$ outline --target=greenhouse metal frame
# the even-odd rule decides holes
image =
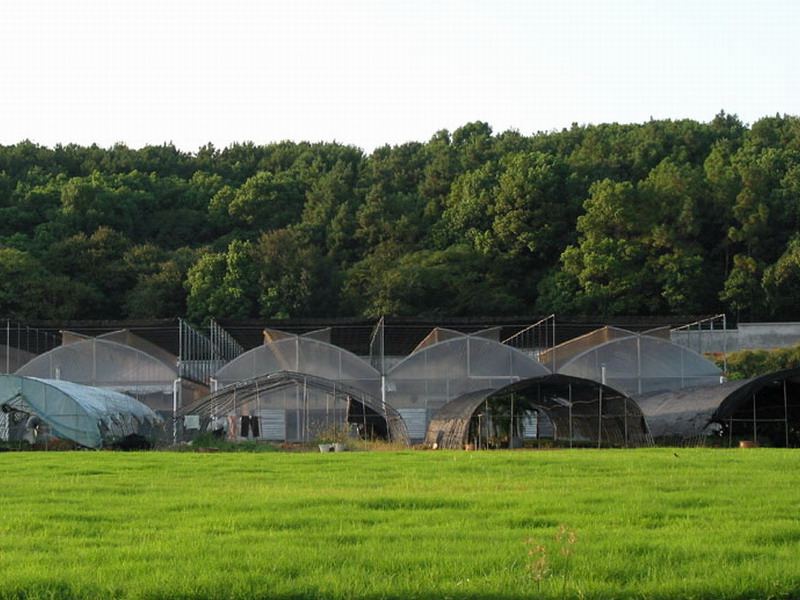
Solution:
[[[434,415],[425,440],[426,444],[440,448],[457,449],[469,445],[476,448],[489,447],[518,447],[527,439],[551,439],[568,443],[570,447],[577,442],[584,444],[627,446],[651,445],[651,441],[641,411],[636,402],[616,390],[593,381],[557,374],[552,374],[520,381],[497,390],[481,390],[465,394],[450,402]],[[526,431],[531,423],[537,429],[533,435]]]
[[[282,371],[252,378],[229,385],[183,408],[177,413],[178,425],[185,439],[191,435],[191,428],[198,434],[215,432],[233,441],[248,439],[292,443],[306,443],[331,438],[374,437],[376,430],[390,441],[408,445],[410,441],[402,418],[393,408],[360,388],[305,373]]]
[[[719,386],[668,391],[646,395],[636,399],[641,408],[653,436],[657,442],[664,444],[672,443],[685,444],[708,443],[731,446],[737,440],[747,440],[755,443],[788,447],[800,447],[800,368],[769,373],[755,378],[727,382]]]
[[[556,372],[599,382],[610,386],[632,397],[657,391],[719,385],[723,379],[723,371],[709,360],[690,349],[670,341],[668,329],[641,333],[632,332],[614,327],[605,327],[559,345],[540,354],[539,359],[542,363],[554,365]]]

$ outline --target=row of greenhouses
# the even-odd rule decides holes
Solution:
[[[558,344],[519,345],[500,339],[496,328],[466,332],[436,326],[421,337],[406,355],[358,354],[333,343],[324,329],[299,334],[263,328],[259,342],[246,350],[218,331],[212,338],[213,356],[185,349],[191,336],[181,330],[177,355],[125,328],[94,336],[62,331],[60,343],[28,360],[0,378],[0,439],[39,443],[62,438],[84,447],[99,448],[137,437],[163,443],[187,442],[205,433],[233,441],[304,443],[361,438],[437,448],[514,448],[545,440],[581,445],[641,446],[656,443],[696,443],[710,439],[725,445],[745,438],[767,445],[800,446],[800,371],[785,371],[751,380],[728,382],[718,365],[691,349],[671,341],[668,330],[637,332],[606,326]],[[229,351],[219,352],[220,340],[228,340]],[[6,344],[7,356],[15,350]]]

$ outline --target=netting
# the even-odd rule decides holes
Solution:
[[[661,443],[714,443],[718,445],[733,445],[740,440],[747,440],[770,446],[800,447],[800,370],[789,370],[764,375],[756,378],[727,382],[719,386],[660,392],[637,398],[654,438]]]
[[[466,394],[452,401],[435,414],[428,429],[426,443],[444,448],[459,448],[466,444],[479,448],[510,448],[522,446],[526,440],[555,440],[595,444],[599,446],[612,445],[624,446],[649,444],[650,440],[639,408],[634,401],[615,390],[591,381],[560,375],[549,375],[520,382],[495,391],[479,391]]]

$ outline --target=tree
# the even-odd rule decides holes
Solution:
[[[576,280],[580,293],[575,299],[574,309],[603,315],[648,313],[657,312],[661,305],[656,270],[647,261],[647,249],[644,239],[653,228],[653,213],[644,206],[638,190],[629,182],[616,183],[607,179],[592,186],[590,198],[584,203],[585,213],[577,219],[578,241],[565,250],[561,257],[564,272]],[[561,285],[568,284],[568,280],[561,279]]]
[[[94,305],[82,306],[80,317],[89,318],[117,318],[121,315],[125,294],[134,285],[135,277],[125,264],[124,257],[131,244],[126,236],[107,227],[101,227],[89,236],[81,233],[52,244],[46,254],[46,263],[51,270],[83,284],[94,291],[98,302]]]
[[[797,318],[800,314],[800,306],[797,305],[800,298],[800,234],[796,234],[787,246],[786,251],[776,262],[765,269],[763,277],[763,287],[765,291],[767,304],[772,315],[776,315],[782,318]]]
[[[131,272],[135,274],[136,282],[125,295],[124,310],[128,318],[140,319],[157,318],[176,318],[186,315],[186,298],[188,294],[184,284],[189,267],[197,260],[197,252],[188,248],[168,252],[152,244],[146,244],[131,248],[124,256],[124,260]]]
[[[83,316],[86,306],[98,306],[100,302],[96,292],[80,282],[72,282],[65,276],[54,275],[47,270],[42,263],[26,251],[8,248],[0,248],[0,313],[6,317],[18,319],[69,319]]]
[[[304,199],[304,192],[296,182],[283,176],[262,171],[251,177],[235,192],[227,207],[227,211],[237,224],[259,231],[268,231],[282,228],[298,221],[302,211]]]
[[[253,248],[255,267],[258,274],[258,315],[267,318],[285,318],[314,315],[322,316],[335,314],[338,304],[336,288],[331,281],[336,278],[328,262],[323,259],[315,246],[311,245],[303,234],[295,229],[282,229],[263,234]]]
[[[209,318],[222,319],[243,319],[256,316],[257,280],[253,266],[252,247],[251,243],[234,240],[228,247],[227,252],[221,253],[201,253],[200,257],[188,271],[186,281],[188,292],[187,301],[187,311],[189,320],[198,323],[208,322]]]
[[[492,260],[463,243],[440,251],[423,250],[405,254],[395,260],[390,248],[382,247],[354,266],[347,274],[344,290],[346,306],[352,311],[367,317],[419,315],[428,316],[456,316],[480,314],[511,314],[519,312],[525,305],[524,301],[511,292],[507,282],[496,276],[496,266]]]

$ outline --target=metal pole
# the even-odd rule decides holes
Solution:
[[[603,387],[606,381],[606,365],[602,363],[601,368],[601,385],[599,389],[598,417],[598,449],[602,448],[601,447],[602,437],[602,416],[603,394]]]
[[[729,417],[729,448],[733,447],[732,446],[732,424],[733,422],[732,417]]]
[[[177,443],[177,421],[178,399],[178,384],[181,380],[176,378],[173,382],[173,443]]]
[[[602,413],[603,393],[603,389],[602,384],[599,389],[598,417],[598,437],[597,448],[599,449],[601,448],[602,434]]]
[[[569,403],[568,407],[569,425],[569,446],[571,450],[573,447],[573,420],[572,409],[573,405],[572,398],[572,384],[570,383],[568,387],[568,397]]]
[[[753,442],[757,442],[757,435],[756,414],[756,400],[755,391],[753,394]]]
[[[641,334],[637,332],[637,385],[638,393],[641,394],[642,392],[642,381],[641,358]],[[605,384],[605,372],[603,378],[603,384]]]
[[[787,386],[786,379],[783,382],[784,408],[785,432],[785,439],[786,447],[789,448],[789,430],[788,411],[788,407]]]
[[[722,315],[723,325],[723,365],[724,373],[727,375],[728,370],[727,365],[727,326],[726,315],[724,314]]]
[[[628,447],[628,425],[627,402],[627,397],[623,397],[624,409],[624,432],[625,446]]]
[[[514,394],[512,391],[511,398],[510,425],[509,430],[509,449],[513,449],[513,442],[515,430],[514,425]]]

